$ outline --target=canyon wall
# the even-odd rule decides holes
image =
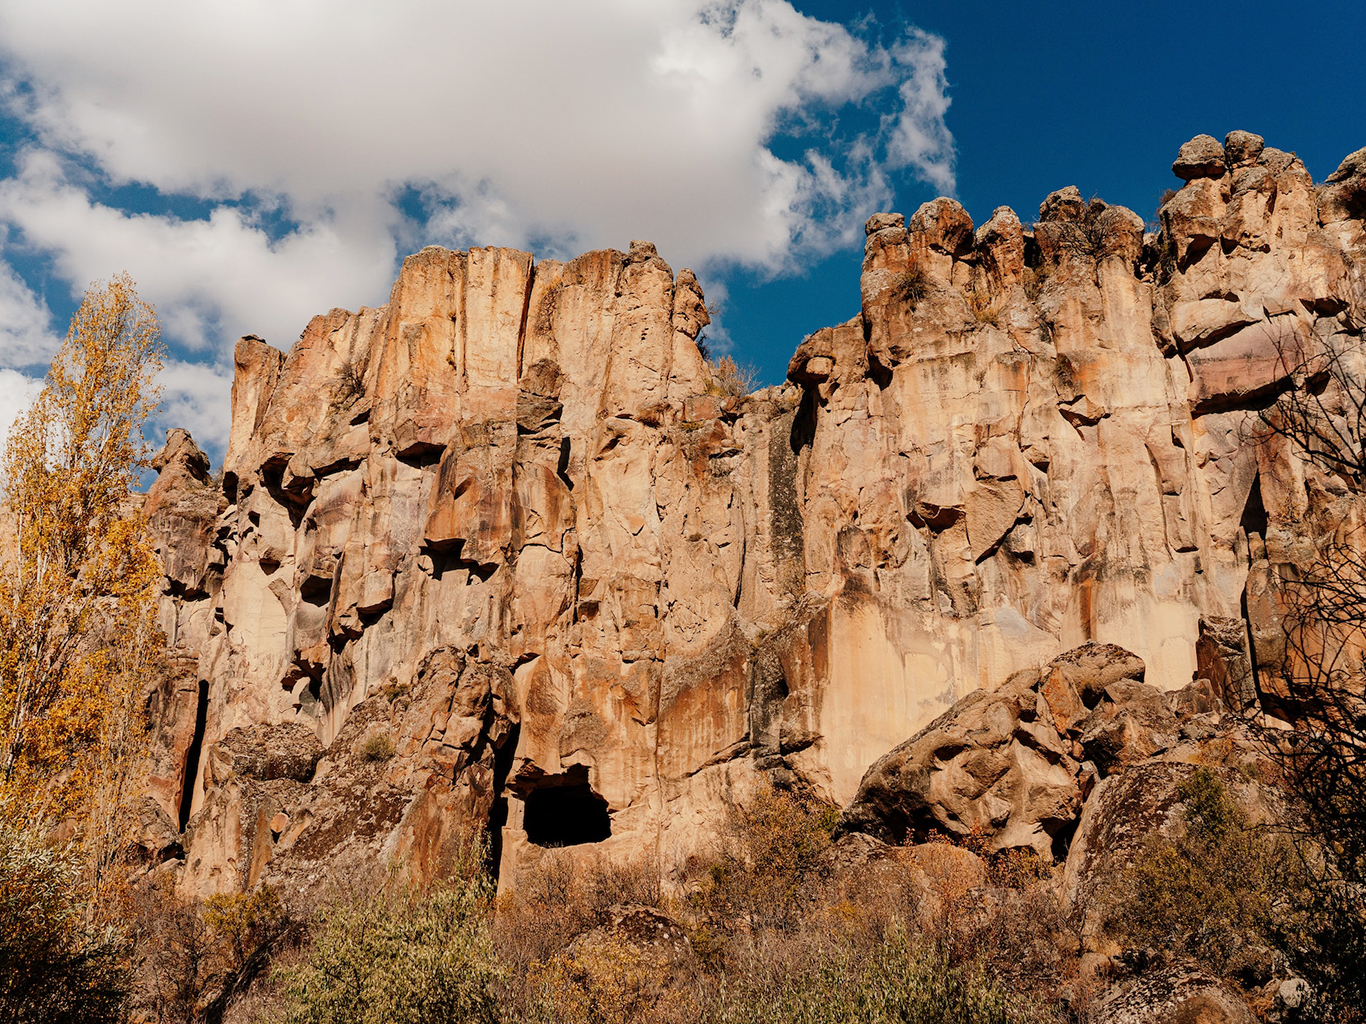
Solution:
[[[847,806],[870,766],[960,700],[1089,642],[1117,644],[1141,658],[1147,684],[1168,692],[1210,678],[1231,702],[1257,697],[1258,667],[1280,657],[1273,569],[1293,558],[1309,508],[1346,491],[1266,435],[1260,415],[1311,352],[1359,345],[1366,314],[1366,149],[1317,187],[1299,160],[1238,132],[1186,144],[1173,169],[1185,184],[1164,203],[1156,232],[1133,213],[1064,189],[1046,198],[1032,227],[1002,207],[980,228],[949,198],[869,219],[858,315],[801,341],[782,386],[733,395],[696,345],[709,316],[693,273],[674,273],[647,242],[555,263],[508,249],[425,249],[406,260],[386,306],[317,316],[287,354],[249,336],[237,344],[231,435],[220,484],[187,434],[173,432],[147,506],[167,571],[162,622],[182,672],[156,695],[156,801],[184,859],[182,885],[198,893],[238,889],[268,878],[305,891],[358,862],[436,873],[470,825],[487,826],[504,885],[560,844],[671,867],[703,848],[731,806],[771,783]]]

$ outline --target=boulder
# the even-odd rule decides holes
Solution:
[[[1229,169],[1233,170],[1254,165],[1264,150],[1264,141],[1262,137],[1242,130],[1234,130],[1227,134],[1224,143],[1224,152]]]
[[[1141,762],[1172,747],[1178,740],[1179,723],[1159,690],[1134,679],[1120,679],[1106,687],[1103,698],[1080,724],[1080,740],[1086,760],[1094,764],[1102,776]]]
[[[1185,830],[1185,807],[1180,794],[1181,787],[1200,767],[1180,760],[1152,759],[1131,766],[1100,781],[1088,797],[1068,851],[1062,881],[1064,897],[1074,907],[1084,911],[1095,906],[1096,898],[1108,881],[1115,878],[1137,857],[1151,838],[1176,838]],[[1255,822],[1285,819],[1284,799],[1276,789],[1251,780],[1241,760],[1237,767],[1218,767],[1214,770],[1235,802]],[[1085,914],[1089,936],[1100,933],[1100,913]],[[1254,760],[1247,767],[1261,767]],[[1188,751],[1194,757],[1200,748]],[[1200,759],[1210,760],[1206,752]]]
[[[325,750],[312,728],[300,723],[285,723],[273,726],[259,725],[237,728],[209,748],[205,772],[205,786],[211,786],[222,783],[234,775],[264,781],[283,779],[305,782],[310,780]]]
[[[1039,692],[1042,680],[1038,672],[1024,672],[996,691],[971,693],[933,723],[877,761],[864,776],[854,799],[842,814],[841,829],[866,833],[893,843],[924,842],[934,831],[959,839],[978,834],[992,850],[1028,847],[1047,857],[1074,821],[1081,805],[1077,781],[1079,765],[1070,755],[1070,745],[1060,737],[1047,702]]]
[[[1182,145],[1172,168],[1173,174],[1186,181],[1202,178],[1221,178],[1226,172],[1225,149],[1214,137],[1207,135],[1199,135]]]
[[[1091,641],[1056,657],[1044,670],[1045,677],[1058,680],[1058,685],[1067,687],[1076,694],[1086,709],[1095,708],[1104,698],[1110,686],[1123,680],[1144,681],[1146,669],[1143,659],[1115,644]]]

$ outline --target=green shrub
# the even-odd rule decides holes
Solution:
[[[276,972],[283,988],[280,1020],[292,1024],[418,1024],[429,1021],[457,1021],[468,1024],[497,1021],[494,990],[498,974],[489,928],[490,886],[482,879],[460,879],[424,888],[404,886],[395,880],[377,892],[353,894],[336,900],[318,911],[311,941],[299,962]]]
[[[79,864],[70,851],[51,848],[33,831],[0,820],[0,1022],[7,1024],[93,1024],[124,1019],[131,979],[127,944],[114,928],[94,928],[87,923],[87,904],[82,900]]]

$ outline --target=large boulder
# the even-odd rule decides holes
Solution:
[[[1207,135],[1199,135],[1182,145],[1172,168],[1174,174],[1187,181],[1199,178],[1215,178],[1222,177],[1226,169],[1224,148],[1214,137]]]
[[[1079,764],[1071,755],[1071,745],[1061,737],[1049,706],[1040,691],[1043,679],[1037,671],[1015,675],[1001,690],[971,693],[916,735],[881,758],[865,774],[857,794],[842,816],[843,830],[865,832],[894,843],[923,842],[935,831],[954,837],[982,836],[992,850],[1029,847],[1046,856],[1065,838],[1080,809]]]
[[[259,725],[234,729],[210,748],[206,768],[206,786],[224,782],[233,774],[265,781],[284,779],[307,783],[325,752],[313,729],[302,723],[291,722],[271,726]]]
[[[1000,690],[970,693],[923,730],[878,760],[864,776],[857,795],[843,814],[843,828],[898,843],[923,841],[934,831],[958,838],[973,835],[994,850],[1028,847],[1043,855],[1062,851],[1080,812],[1083,792],[1096,778],[1137,763],[1173,747],[1180,734],[1180,721],[1161,692],[1144,683],[1144,660],[1118,645],[1091,642],[1058,656],[1040,671],[1017,672]]]
[[[1185,831],[1185,805],[1180,789],[1199,769],[1199,765],[1178,760],[1152,759],[1100,780],[1088,798],[1070,846],[1062,878],[1064,896],[1084,920],[1088,936],[1097,936],[1104,925],[1103,915],[1092,913],[1107,882],[1117,879],[1153,839],[1175,839]],[[1244,810],[1253,822],[1284,820],[1287,812],[1280,792],[1253,779],[1259,764],[1233,757],[1234,765],[1213,768],[1236,805]],[[1203,761],[1213,760],[1213,750],[1193,746],[1185,754]],[[1226,740],[1219,745],[1237,751],[1239,743]]]
[[[1142,682],[1131,679],[1121,679],[1106,687],[1103,698],[1081,724],[1080,740],[1086,760],[1094,764],[1102,775],[1136,764],[1170,748],[1177,742],[1180,724],[1159,690]]]

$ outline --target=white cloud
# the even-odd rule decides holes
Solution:
[[[889,50],[796,11],[784,0],[590,0],[582,3],[398,0],[381,8],[362,0],[247,0],[224,6],[153,1],[121,6],[87,0],[46,0],[8,5],[0,15],[0,39],[10,61],[36,88],[29,117],[55,146],[91,154],[114,179],[147,182],[164,191],[224,197],[254,189],[283,195],[306,221],[406,182],[431,183],[473,213],[472,224],[485,229],[489,186],[506,212],[494,220],[516,242],[532,235],[572,235],[588,246],[651,237],[680,264],[720,257],[760,263],[779,261],[810,220],[810,203],[830,198],[829,182],[805,162],[776,160],[767,146],[782,122],[818,117],[823,107],[854,103],[890,87],[900,104],[886,128],[909,140],[933,136],[946,143],[942,45],[917,32]],[[940,186],[951,188],[951,151],[907,142],[894,156]],[[871,169],[864,161],[843,170],[842,189],[867,181]]]
[[[162,408],[156,421],[164,427],[179,426],[188,430],[200,443],[216,449],[214,454],[221,456],[221,443],[226,439],[230,426],[230,391],[232,383],[231,372],[206,365],[169,360],[157,380],[162,388]]]
[[[954,145],[945,120],[949,104],[944,41],[939,37],[913,29],[907,37],[894,51],[899,65],[912,73],[900,83],[899,91],[904,106],[894,125],[888,148],[894,166],[911,167],[925,181],[948,194],[954,190]]]
[[[218,206],[206,221],[128,213],[92,202],[84,188],[69,181],[61,160],[47,151],[30,151],[21,157],[19,175],[0,182],[0,218],[19,228],[28,244],[53,254],[58,272],[71,283],[73,295],[80,295],[90,283],[126,269],[138,284],[141,296],[155,303],[167,334],[191,350],[203,349],[217,336],[220,322],[236,335],[255,332],[287,348],[322,303],[337,305],[372,296],[382,299],[392,273],[396,247],[382,224],[368,232],[343,223],[339,217],[322,217],[273,242],[236,207]]]
[[[156,0],[117,5],[86,0],[21,0],[0,6],[0,92],[40,140],[0,189],[0,216],[26,244],[47,254],[77,295],[89,282],[126,268],[161,314],[169,336],[202,360],[227,366],[229,340],[249,331],[287,348],[311,315],[329,306],[384,302],[401,244],[513,244],[556,256],[648,237],[673,264],[716,274],[736,263],[778,272],[858,238],[862,218],[892,198],[889,174],[902,169],[947,192],[953,189],[953,144],[944,119],[948,104],[942,41],[913,29],[886,46],[847,28],[802,15],[785,0],[524,0],[499,4],[470,0],[240,0],[228,5]],[[147,184],[161,192],[222,202],[205,221],[131,213],[92,199],[91,182]],[[279,204],[294,230],[269,234],[250,212],[252,197]],[[394,198],[407,189],[421,194],[422,221],[405,220]]]
[[[15,273],[9,265],[0,260],[0,367],[27,367],[48,362],[60,343],[50,327],[50,317],[47,307]]]
[[[14,369],[0,369],[0,451],[2,451],[14,421],[25,411],[37,396],[42,387],[42,380],[29,377]]]

